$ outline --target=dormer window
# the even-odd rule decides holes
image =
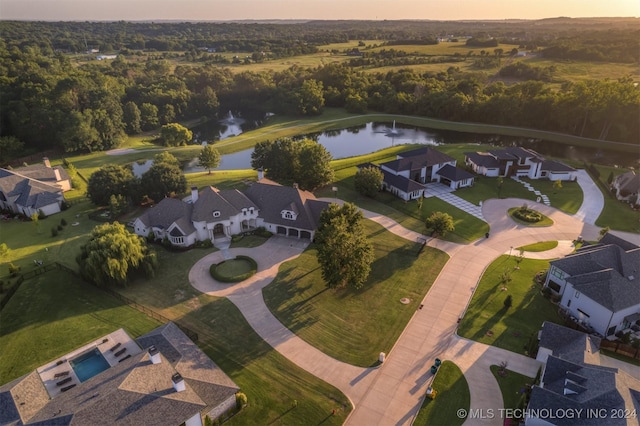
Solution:
[[[221,212],[219,211],[213,211],[213,217],[219,217],[221,216]]]
[[[283,210],[281,213],[281,215],[283,219],[292,220],[296,220],[297,216],[298,215],[294,212],[289,210]]]

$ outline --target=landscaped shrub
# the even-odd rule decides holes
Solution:
[[[58,225],[57,228],[58,231],[62,231],[63,230],[63,226],[62,225]]]
[[[246,406],[248,402],[247,396],[243,392],[240,392],[236,393],[236,408],[239,410]]]
[[[44,218],[45,220],[47,216],[46,215],[42,210],[38,210],[38,219],[43,220]]]
[[[240,241],[245,236],[241,234],[234,234],[236,235],[232,235],[231,240],[232,244],[233,243]]]
[[[14,263],[10,263],[8,267],[9,272],[12,277],[13,277],[17,276],[21,269],[21,267],[13,264]]]
[[[265,227],[260,227],[255,230],[255,235],[257,235],[265,238],[269,238],[274,234],[272,233],[264,228]]]
[[[64,211],[70,208],[70,204],[66,201],[62,201],[61,206],[61,210]]]
[[[214,245],[213,244],[210,240],[206,240],[202,241],[196,241],[196,243],[194,245],[195,247],[200,248],[210,248]]]
[[[543,219],[543,215],[535,210],[529,209],[525,203],[523,206],[513,211],[513,216],[520,220],[530,223],[537,223]]]
[[[58,236],[58,229],[56,227],[52,227],[54,228],[51,228],[51,236],[54,237]]]
[[[60,221],[60,225],[62,226],[66,226],[67,224],[67,222],[63,217]]]

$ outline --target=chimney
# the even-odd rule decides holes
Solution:
[[[293,188],[298,189],[298,183],[293,182],[295,183],[293,183]]]
[[[261,166],[257,171],[258,171],[258,181],[262,181],[260,180],[264,179],[264,170]]]
[[[49,161],[48,157],[43,157],[43,162],[45,167],[50,168],[51,168],[50,159]]]
[[[152,363],[153,364],[157,364],[161,363],[161,358],[160,354],[158,350],[155,346],[151,346],[148,350],[149,356]]]
[[[175,373],[172,377],[173,386],[177,393],[185,390],[186,389],[184,380],[180,373]]]
[[[197,186],[192,186],[191,188],[191,192],[192,196],[191,198],[193,205],[198,199],[198,190]]]
[[[61,176],[60,171],[58,168],[54,168],[53,170],[55,175],[56,182],[58,182],[62,180]]]

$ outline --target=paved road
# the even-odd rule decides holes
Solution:
[[[604,207],[604,197],[602,193],[585,169],[581,169],[576,172],[577,181],[583,192],[583,203],[578,211],[575,215],[576,218],[588,224],[595,224]]]

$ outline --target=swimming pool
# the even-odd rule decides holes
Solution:
[[[94,349],[79,356],[71,360],[70,364],[80,381],[83,382],[111,367],[104,357],[97,348]]]

